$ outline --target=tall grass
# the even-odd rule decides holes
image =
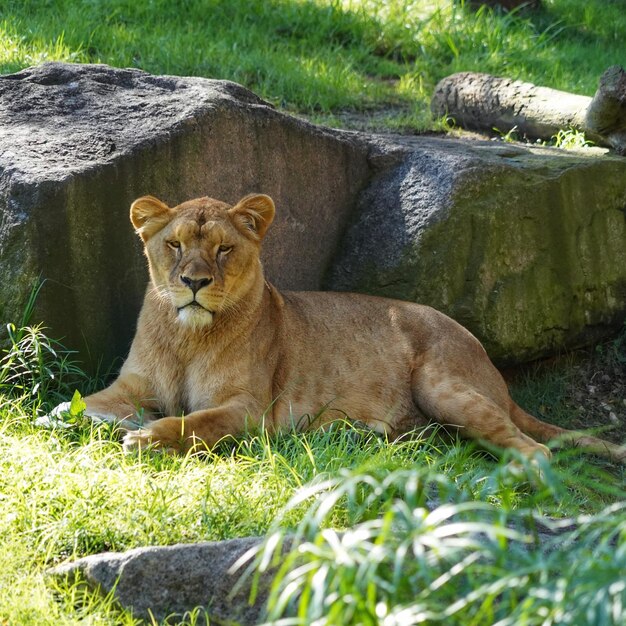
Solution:
[[[274,624],[339,626],[344,624],[381,625],[443,624],[453,626],[496,624],[503,626],[559,624],[577,626],[617,625],[626,622],[626,585],[622,577],[626,566],[626,506],[623,502],[606,508],[595,515],[548,525],[548,534],[539,531],[546,523],[532,510],[515,510],[469,499],[450,479],[427,468],[389,473],[353,473],[313,486],[297,495],[289,506],[312,502],[293,536],[280,529],[269,534],[254,563],[258,571],[277,568],[269,599],[269,621]],[[325,527],[333,509],[339,505],[352,511],[357,523],[341,533]],[[438,507],[428,501],[436,493]]]

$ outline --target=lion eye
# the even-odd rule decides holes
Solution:
[[[220,245],[218,248],[218,254],[226,255],[227,254],[233,249],[233,246],[224,245]]]
[[[176,240],[171,240],[166,242],[169,248],[176,250],[180,248],[180,242]]]

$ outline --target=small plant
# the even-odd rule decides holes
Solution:
[[[86,374],[73,359],[74,353],[66,348],[59,342],[48,337],[41,325],[16,327],[12,324],[7,324],[7,330],[9,345],[2,353],[0,360],[0,394],[12,397],[24,397],[35,407],[39,407],[44,402],[52,406],[68,397],[77,384],[88,381]]]
[[[518,130],[516,125],[510,129],[506,132],[503,131],[495,127],[492,130],[498,135],[500,140],[506,143],[512,143],[520,141]]]
[[[0,393],[12,397],[26,397],[37,407],[46,399],[60,399],[68,394],[68,383],[70,379],[75,381],[84,377],[84,373],[71,359],[72,353],[64,348],[60,343],[47,337],[41,326],[25,326],[17,328],[12,324],[7,324],[9,344],[0,361]]]
[[[70,396],[71,388],[80,382],[88,380],[85,374],[73,359],[73,352],[64,347],[60,342],[48,337],[42,325],[29,325],[36,299],[43,284],[41,281],[32,290],[19,324],[10,323],[6,325],[7,346],[0,350],[0,396],[24,400],[28,406],[35,410],[45,402],[56,404]]]
[[[555,147],[568,150],[573,149],[578,149],[592,147],[594,144],[586,139],[584,132],[573,129],[569,129],[565,130],[559,130],[557,134],[552,137],[552,142]]]

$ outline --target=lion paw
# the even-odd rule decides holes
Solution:
[[[123,440],[123,447],[126,452],[147,448],[160,450],[170,454],[185,453],[190,451],[199,452],[206,450],[207,443],[185,424],[184,418],[174,417],[165,417],[158,420],[147,427],[127,432]]]
[[[158,440],[155,441],[150,429],[131,430],[126,433],[122,441],[123,450],[127,453],[137,450],[145,449],[149,447],[158,447]]]
[[[163,420],[159,420],[156,424],[146,428],[141,428],[137,430],[129,430],[125,435],[122,442],[124,451],[128,453],[134,450],[151,449],[156,449],[170,454],[174,454],[183,450],[183,442],[180,435],[174,436]]]

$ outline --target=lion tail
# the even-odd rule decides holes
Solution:
[[[510,418],[520,430],[540,443],[554,442],[558,447],[581,447],[588,451],[608,458],[615,461],[626,463],[626,446],[621,446],[587,434],[549,424],[538,419],[525,411],[511,400]]]

